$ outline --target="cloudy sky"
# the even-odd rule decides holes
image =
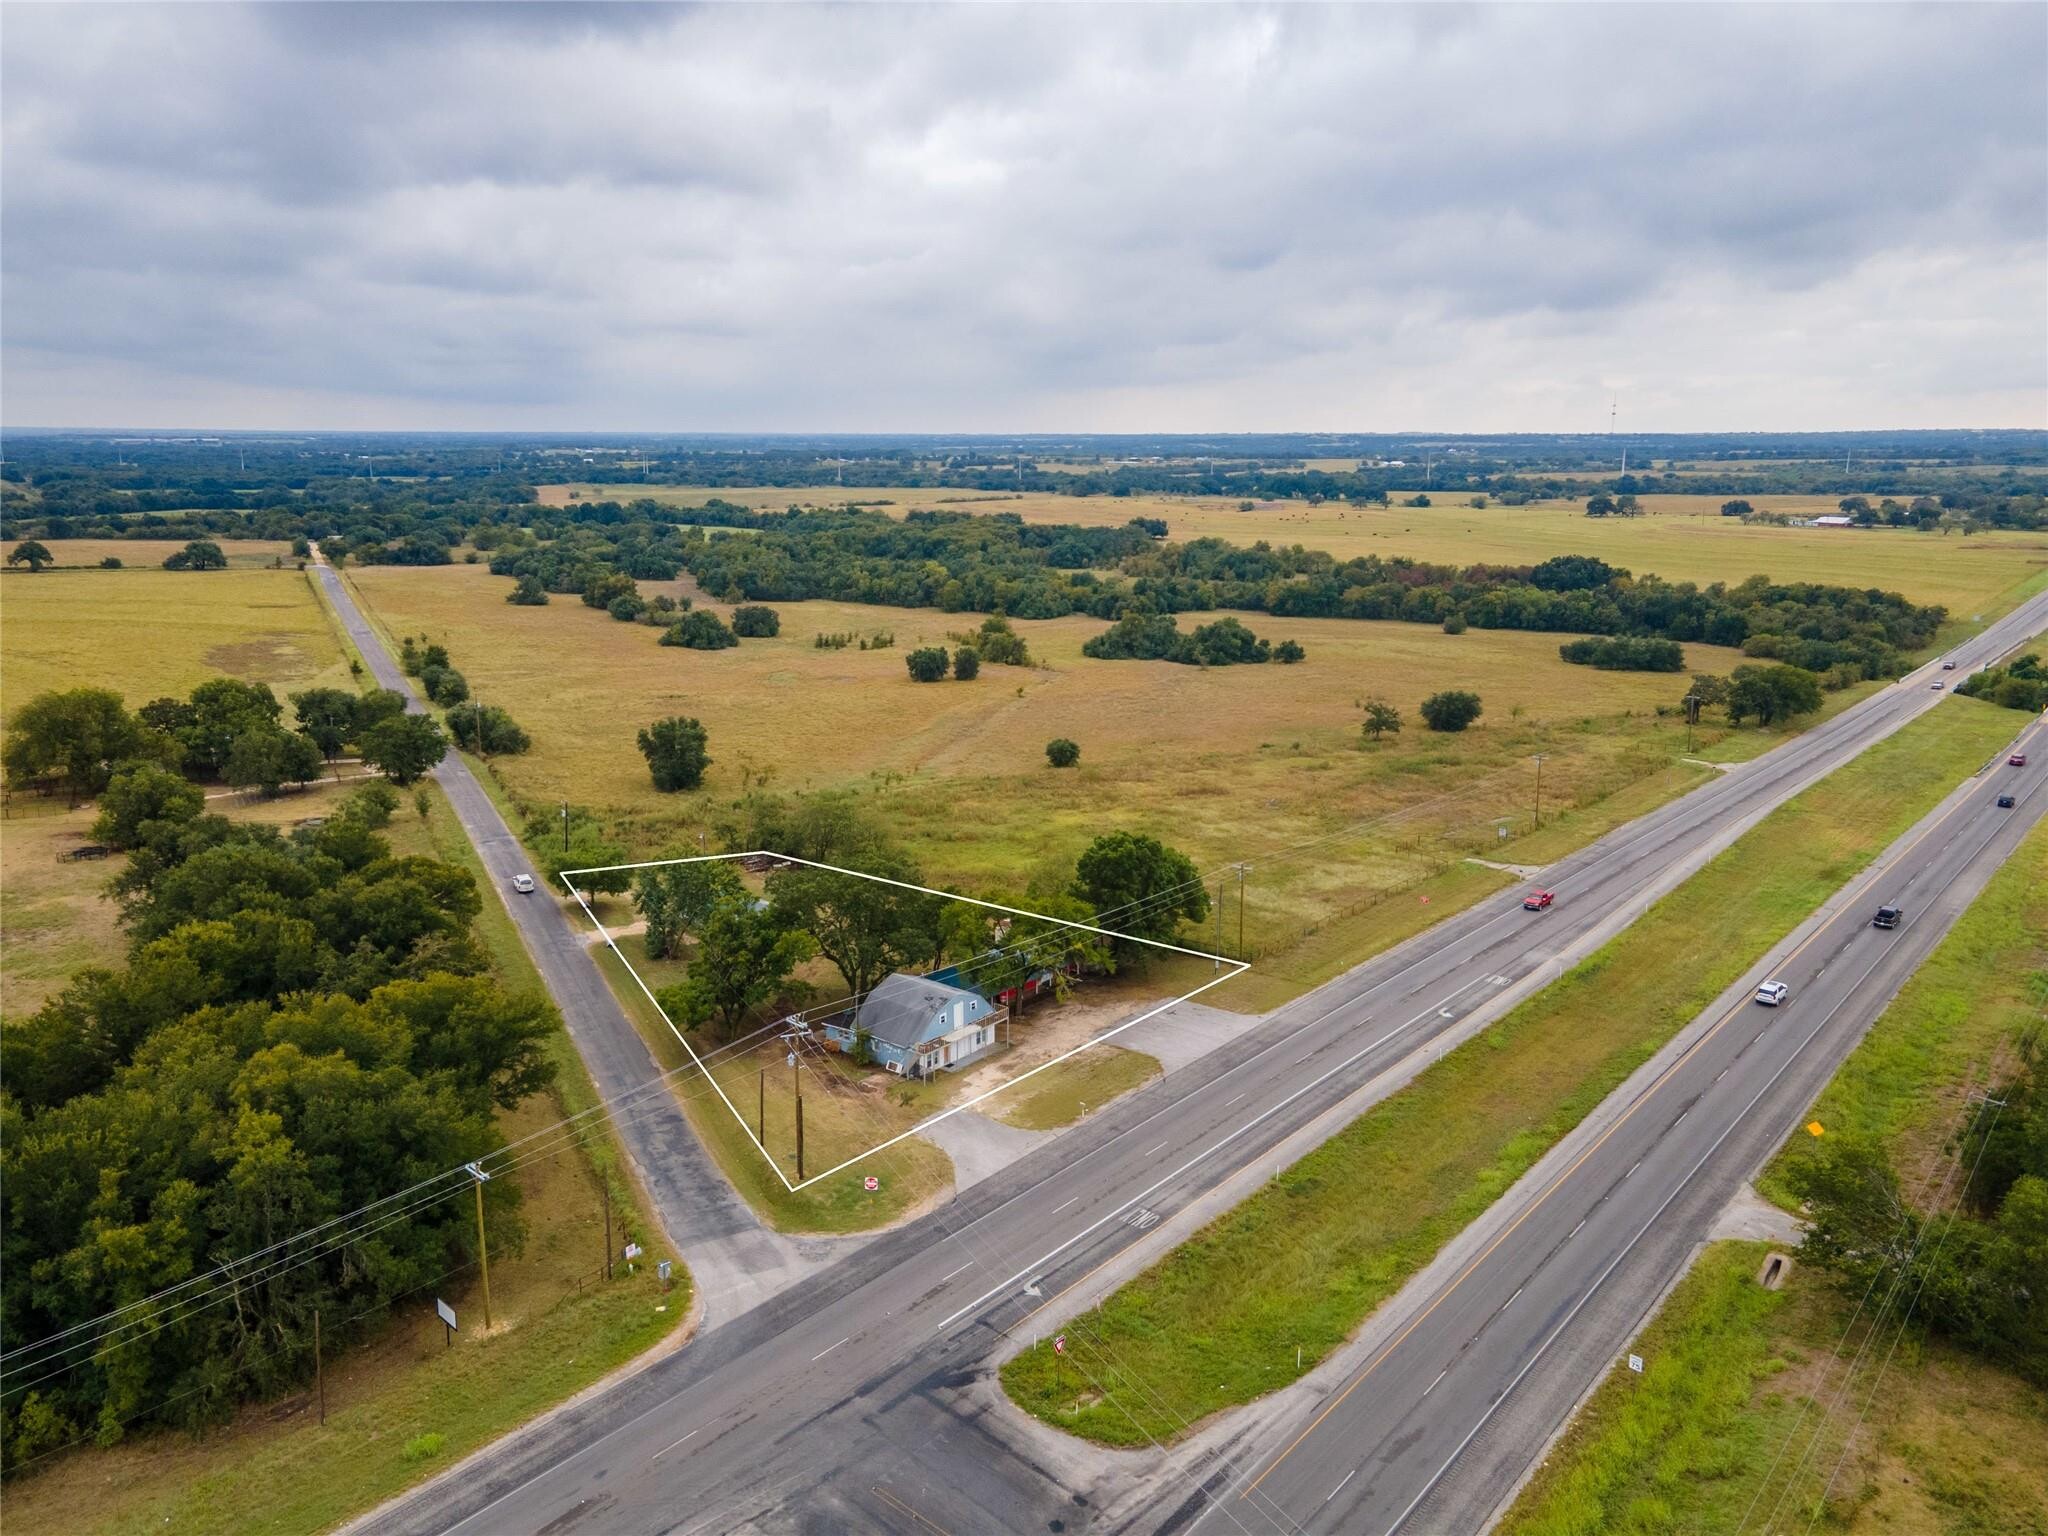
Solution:
[[[53,6],[7,3],[0,38],[0,423],[29,425],[660,430],[1581,430],[1605,427],[1611,400],[1636,430],[2048,425],[2048,6],[989,7]]]

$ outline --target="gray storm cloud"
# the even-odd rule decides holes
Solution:
[[[2048,7],[958,8],[263,6],[9,7],[0,55],[2,413],[8,423],[622,429],[1586,429],[1617,393],[1638,428],[2044,425],[2048,393]]]

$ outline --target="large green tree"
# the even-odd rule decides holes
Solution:
[[[404,786],[415,782],[442,760],[448,748],[448,739],[436,721],[425,715],[406,714],[384,720],[363,733],[359,745],[364,760],[383,771],[394,783]]]
[[[130,762],[114,772],[98,800],[98,815],[91,832],[98,841],[122,848],[129,848],[156,834],[157,830],[191,821],[204,811],[204,791],[157,761]]]
[[[660,994],[664,1006],[694,1027],[711,1026],[718,1037],[727,1041],[740,1035],[754,1012],[785,989],[793,972],[817,952],[810,935],[789,926],[781,914],[743,900],[726,903],[710,915],[700,928],[698,953],[684,981]]]
[[[27,563],[32,573],[40,572],[45,566],[54,563],[54,558],[46,546],[36,540],[30,539],[19,542],[7,557],[7,562],[11,567]]]
[[[1209,897],[1191,859],[1149,835],[1118,831],[1097,837],[1077,861],[1072,894],[1098,913],[1100,926],[1135,940],[1173,941],[1182,921],[1200,922],[1209,914]],[[1120,938],[1117,950],[1127,957],[1139,953],[1140,946]]]
[[[650,959],[680,958],[685,936],[701,927],[717,909],[745,898],[745,887],[736,868],[725,860],[700,858],[676,864],[658,865],[637,872],[633,885],[634,899],[646,923],[645,944]]]
[[[332,760],[356,735],[360,695],[350,690],[335,688],[315,688],[290,694],[289,698],[302,731],[318,745],[324,757]]]
[[[910,881],[916,872],[905,862],[892,858],[863,864],[864,872],[887,878],[879,879],[802,866],[772,875],[768,886],[776,911],[790,924],[810,934],[822,954],[836,966],[853,998],[862,997],[893,971],[928,962],[937,951],[942,898],[901,885],[887,883],[888,879]]]
[[[708,733],[698,720],[688,717],[668,717],[642,729],[638,735],[638,745],[648,764],[655,788],[663,793],[697,789],[712,759],[708,756]]]
[[[89,687],[37,695],[12,716],[1,758],[9,778],[18,785],[53,779],[67,791],[74,803],[104,789],[118,764],[137,759],[162,760],[174,750],[125,708],[119,695],[108,690]]]

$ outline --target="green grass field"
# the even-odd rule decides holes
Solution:
[[[1048,1422],[1110,1445],[1171,1438],[1210,1414],[1287,1384],[1347,1339],[1374,1309],[1744,970],[2014,734],[2020,716],[1969,700],[1952,699],[1780,808],[1603,949],[1454,1052],[1066,1328],[1071,1359],[1093,1375],[1081,1378],[1043,1349],[1018,1356],[1001,1373],[1012,1400]],[[1143,1393],[1119,1394],[1103,1386],[1112,1359],[1116,1378],[1143,1382]]]
[[[1544,502],[1522,507],[1470,507],[1467,494],[1433,492],[1430,508],[1393,507],[1385,508],[1263,500],[1240,512],[1238,499],[1150,496],[1081,498],[1039,493],[1021,495],[926,488],[783,488],[607,487],[586,485],[541,487],[543,502],[564,503],[572,490],[585,500],[647,496],[672,504],[700,505],[711,496],[754,507],[887,501],[892,515],[929,507],[1012,511],[1031,521],[1119,526],[1135,516],[1164,517],[1177,541],[1213,535],[1239,544],[1303,545],[1347,558],[1373,553],[1455,564],[1532,564],[1566,552],[1595,555],[1635,572],[1674,580],[1739,582],[1753,575],[1894,589],[1917,601],[1943,604],[1958,620],[1994,616],[2015,604],[2048,569],[2048,533],[1996,532],[1963,537],[1892,530],[1834,530],[1749,525],[1717,515],[1722,496],[1643,496],[1644,517],[1588,519],[1580,503]],[[1837,510],[1833,497],[1757,495],[1748,498],[1757,509],[1806,517]]]
[[[1641,1377],[1617,1368],[1600,1387],[1512,1508],[1501,1529],[1515,1536],[1590,1536],[1732,1531],[1752,1506],[1758,1514],[1781,1501],[1807,1515],[1826,1475],[1790,1476],[1820,1432],[1810,1466],[1843,1467],[1823,1528],[1863,1536],[1881,1533],[2028,1533],[2048,1529],[2048,1396],[1983,1359],[1935,1341],[1912,1339],[1893,1357],[1881,1395],[1874,1361],[1845,1377],[1834,1352],[1851,1330],[1852,1301],[1816,1272],[1796,1267],[1785,1291],[1767,1292],[1754,1281],[1766,1245],[1728,1242],[1710,1247],[1633,1347],[1648,1363]],[[2048,824],[2038,825],[1885,1012],[1822,1093],[1811,1114],[1831,1131],[1883,1137],[1913,1186],[1945,1151],[1966,1080],[1984,1072],[2038,1014],[2048,982]],[[1810,1155],[1811,1137],[1795,1133],[1767,1173],[1765,1185],[1782,1190],[1786,1160]],[[1815,1403],[1874,1404],[1843,1461],[1851,1414],[1820,1415]]]

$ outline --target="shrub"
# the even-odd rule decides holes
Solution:
[[[515,755],[527,751],[531,744],[530,737],[503,708],[495,706],[471,705],[448,711],[446,722],[449,732],[459,746],[488,755]]]
[[[107,556],[99,562],[101,569],[120,569],[123,565],[122,559],[115,556]]]
[[[1441,626],[1444,633],[1452,635],[1465,633],[1468,627],[1467,621],[1461,612],[1453,611],[1444,618]]]
[[[1296,641],[1290,639],[1281,642],[1273,648],[1272,656],[1274,660],[1283,664],[1294,664],[1305,658],[1305,649]]]
[[[412,1438],[405,1443],[400,1453],[403,1460],[408,1463],[417,1463],[438,1456],[444,1448],[445,1442],[444,1436],[437,1432],[428,1432]]]
[[[624,592],[615,597],[608,603],[606,610],[611,618],[620,622],[634,622],[647,610],[647,602],[636,592]]]
[[[1475,693],[1463,690],[1444,690],[1431,695],[1422,702],[1419,710],[1431,731],[1456,732],[1466,729],[1482,712],[1481,698]]]
[[[925,683],[941,681],[947,674],[950,658],[943,647],[921,647],[907,653],[905,657],[906,666],[912,680]]]
[[[1068,738],[1055,738],[1047,743],[1045,750],[1049,763],[1056,768],[1064,768],[1073,766],[1078,763],[1080,752],[1078,744]]]
[[[738,646],[738,637],[714,614],[707,611],[693,611],[667,629],[661,637],[659,644],[701,650],[715,650]]]
[[[980,664],[980,657],[977,651],[970,647],[958,647],[953,656],[952,665],[955,678],[962,681],[972,680],[978,675]]]
[[[520,577],[514,589],[506,598],[507,603],[522,606],[540,606],[549,603],[549,596],[537,577],[529,575]]]
[[[419,673],[422,686],[429,700],[445,708],[462,703],[469,697],[469,688],[463,675],[451,666],[429,664]]]
[[[733,609],[731,622],[733,631],[739,636],[751,638],[773,637],[779,634],[780,620],[778,611],[768,607],[757,605],[744,605]]]

